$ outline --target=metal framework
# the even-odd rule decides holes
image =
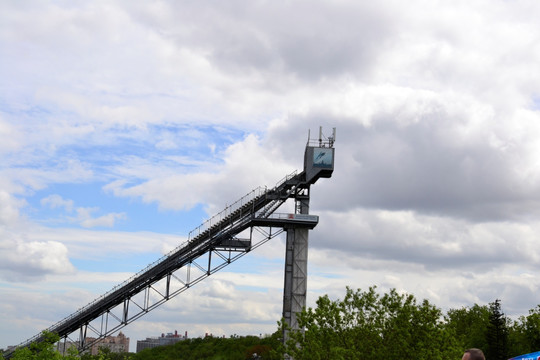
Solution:
[[[130,297],[125,297],[120,305],[108,309],[90,322],[81,324],[79,330],[63,337],[63,343],[59,344],[59,350],[66,351],[68,342],[77,343],[79,350],[87,349],[103,338],[112,334],[127,325],[203,280],[207,277],[220,270],[283,232],[283,228],[274,228],[252,227],[249,231],[249,239],[233,239],[214,247],[198,258],[190,260],[186,265],[168,274],[163,278],[145,287],[138,293]],[[71,338],[77,335],[79,337],[75,339]]]
[[[308,232],[309,228],[292,225],[285,227],[286,233],[286,248],[284,278],[283,313],[283,319],[291,329],[298,330],[299,328],[296,315],[306,306],[307,281],[308,243]],[[296,213],[305,215],[309,214],[309,186],[298,193],[295,199],[296,203]],[[288,338],[288,329],[284,327],[283,340],[285,343]]]
[[[306,304],[308,231],[318,224],[318,216],[309,215],[309,187],[320,177],[330,177],[333,170],[333,145],[335,130],[332,138],[323,145],[319,138],[319,149],[308,145],[306,149],[304,172],[295,172],[285,177],[272,189],[258,187],[189,233],[188,241],[108,292],[46,330],[60,335],[65,350],[67,342],[78,343],[78,351],[84,351],[105,337],[110,335],[250,252],[286,230],[287,235],[283,316],[292,329],[297,329],[296,315]],[[275,211],[286,201],[295,198],[295,214],[280,214]],[[24,347],[44,339],[39,334],[17,346]],[[331,150],[331,167],[327,165],[328,150]],[[5,358],[9,359],[15,350],[4,353]],[[317,162],[323,152],[325,162]]]

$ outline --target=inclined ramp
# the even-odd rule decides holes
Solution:
[[[299,173],[294,172],[282,179],[273,189],[257,188],[189,233],[188,241],[118,286],[47,329],[47,331],[56,333],[66,341],[70,335],[79,331],[78,348],[83,351],[102,338],[109,335],[153,309],[218,270],[222,268],[254,248],[251,239],[240,239],[236,236],[252,226],[284,226],[280,216],[273,216],[274,212],[288,199],[293,197],[306,186],[305,172]],[[187,279],[179,289],[173,289],[169,284],[174,272],[181,268],[195,263],[195,259],[215,251],[224,251],[238,255],[228,257],[218,254],[225,262],[214,268],[205,269],[197,265],[199,269],[204,270],[204,274],[194,279]],[[132,298],[144,291],[144,298],[148,298],[151,289],[162,295],[160,300],[153,303],[135,303]],[[318,221],[318,216],[298,218],[298,223],[304,222],[307,227],[313,228]],[[38,334],[17,347],[23,347],[42,340],[42,335]],[[167,280],[165,290],[158,291],[151,286],[166,278]],[[88,328],[98,337],[91,342],[86,341]],[[114,315],[112,309],[123,306],[120,316]],[[92,326],[91,322],[102,317],[101,326]],[[117,321],[115,326],[108,326],[109,319]],[[268,240],[281,232],[268,235]],[[4,354],[7,359],[13,352]],[[287,218],[289,224],[292,218]]]

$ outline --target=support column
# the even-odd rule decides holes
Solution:
[[[286,228],[286,247],[283,304],[283,318],[292,330],[299,330],[297,315],[306,305],[307,281],[308,240],[308,228],[294,227]],[[309,214],[309,189],[304,189],[305,193],[296,196],[296,202],[297,213],[304,214]],[[283,339],[285,343],[288,339],[288,332],[284,330]]]

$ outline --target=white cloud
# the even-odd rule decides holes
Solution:
[[[81,226],[86,228],[99,227],[114,227],[115,223],[119,220],[124,220],[127,218],[125,213],[109,213],[105,215],[100,216],[96,218],[87,217],[86,211],[83,211],[78,214],[85,220],[81,220]],[[77,209],[80,210],[82,209]]]
[[[225,208],[225,203],[229,205],[256,187],[266,185],[271,189],[280,179],[294,170],[288,163],[289,159],[285,158],[283,153],[277,148],[262,147],[258,138],[252,134],[243,140],[228,147],[223,155],[224,164],[215,166],[213,172],[195,172],[187,174],[179,174],[157,177],[138,185],[131,186],[123,182],[113,182],[104,187],[106,191],[110,191],[117,196],[139,197],[148,203],[157,202],[163,209],[189,209],[199,203],[210,205],[209,214],[213,214]],[[299,154],[303,151],[300,147]]]
[[[0,139],[2,139],[2,142],[0,146],[0,153],[8,153],[20,149],[20,144],[22,143],[21,138],[21,134],[16,127],[9,123],[8,121],[4,120],[2,114],[0,114]]]
[[[53,241],[41,242],[43,241],[27,241],[22,239],[18,239],[13,236],[6,238],[6,233],[4,233],[4,238],[1,244],[0,250],[3,260],[0,266],[0,275],[4,280],[11,281],[34,281],[41,280],[49,274],[61,274],[72,273],[74,269],[68,257],[68,253],[67,249],[62,243]]]
[[[86,208],[80,207],[76,209],[77,215],[76,221],[82,226],[86,228],[99,227],[114,227],[115,223],[120,220],[125,220],[127,217],[125,213],[110,213],[97,217],[93,217],[92,214],[100,209],[98,208]]]
[[[8,192],[0,189],[0,226],[11,225],[19,220],[19,210],[24,202],[16,199]]]
[[[437,216],[427,216],[408,211],[393,211],[356,209],[341,213],[318,211],[321,219],[311,242],[312,247],[321,251],[334,251],[351,257],[349,266],[353,266],[358,257],[383,261],[394,261],[398,267],[415,264],[429,271],[443,271],[451,269],[461,269],[482,273],[506,266],[511,266],[518,263],[525,268],[536,269],[540,253],[535,248],[537,229],[540,225],[537,221],[525,223],[497,222],[484,222],[472,223],[467,221]],[[361,261],[357,266],[362,267]],[[339,223],[339,227],[334,226]]]
[[[141,232],[102,230],[98,231],[86,229],[68,228],[57,228],[35,227],[28,236],[38,241],[43,242],[57,241],[63,244],[69,249],[70,258],[89,260],[95,260],[121,256],[123,257],[136,256],[140,254],[164,254],[184,243],[188,237],[174,234],[165,234],[149,232]],[[141,269],[149,263],[145,262],[139,265]],[[152,255],[149,260],[153,261],[156,255]]]
[[[63,199],[60,195],[56,194],[52,194],[40,200],[42,206],[48,206],[52,209],[59,208],[63,208],[68,212],[72,212],[74,204],[73,200],[67,199]]]
[[[117,222],[122,220],[126,220],[127,216],[125,212],[119,213],[109,213],[100,216],[94,217],[93,214],[100,211],[99,207],[78,207],[74,208],[74,201],[70,199],[65,199],[57,194],[53,194],[43,198],[42,198],[40,202],[42,206],[46,206],[52,209],[61,208],[68,213],[76,212],[76,217],[68,216],[63,221],[78,223],[84,228],[103,227],[114,227]]]

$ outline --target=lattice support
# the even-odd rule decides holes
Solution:
[[[309,228],[294,226],[286,228],[286,249],[285,260],[284,283],[283,308],[283,318],[291,330],[300,330],[298,325],[297,314],[302,311],[306,304],[307,284],[308,241]],[[309,186],[307,188],[300,190],[296,197],[296,202],[295,207],[298,214],[309,215]],[[285,343],[288,339],[288,330],[286,328],[282,336]]]

